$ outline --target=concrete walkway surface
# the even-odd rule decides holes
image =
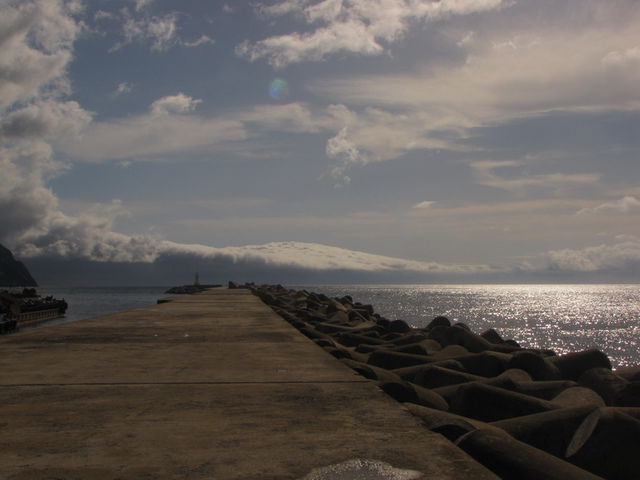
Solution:
[[[292,480],[303,478],[313,470],[354,459],[376,460],[423,474],[397,478],[449,479],[493,479],[498,478],[440,436],[430,432],[401,405],[389,398],[369,381],[357,375],[297,331],[247,290],[213,289],[202,294],[174,297],[169,302],[91,319],[9,335],[0,339],[0,480],[34,480],[47,479],[82,480],[123,479]],[[326,480],[347,478],[339,476],[324,476]]]

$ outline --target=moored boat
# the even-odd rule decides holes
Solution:
[[[42,297],[38,295],[35,289],[31,288],[26,288],[21,292],[11,292],[4,290],[0,292],[0,334],[7,333],[18,329],[23,326],[36,324],[63,316],[68,308],[67,302],[63,299],[62,300],[56,299],[51,296]]]

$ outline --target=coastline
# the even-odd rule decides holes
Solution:
[[[425,327],[434,316],[444,315],[453,321],[462,321],[478,332],[494,327],[504,336],[515,339],[525,346],[535,348],[552,348],[559,353],[599,347],[609,356],[614,367],[640,364],[640,287],[633,285],[538,285],[533,287],[519,284],[507,286],[481,285],[347,285],[291,285],[292,288],[324,293],[330,297],[350,294],[357,301],[374,305],[377,312],[389,318],[402,318],[414,327]],[[117,312],[153,303],[168,287],[44,287],[40,290],[44,294],[67,299],[69,306],[66,317],[43,327]]]
[[[627,367],[612,371],[611,363],[605,354],[595,349],[559,355],[550,350],[521,348],[516,342],[502,339],[494,329],[476,335],[463,323],[452,324],[446,317],[437,317],[424,328],[413,328],[402,320],[389,320],[374,312],[372,305],[354,303],[351,297],[332,298],[303,290],[290,290],[280,286],[256,286],[249,283],[248,287],[277,313],[322,348],[376,385],[419,417],[430,431],[440,433],[492,471],[503,478],[615,478],[634,479],[640,464],[634,453],[640,448],[640,439],[624,432],[640,432],[640,367]]]

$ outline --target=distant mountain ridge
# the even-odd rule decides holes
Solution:
[[[0,244],[0,286],[25,286],[32,287],[37,286],[37,283],[23,263],[15,259],[11,251]]]

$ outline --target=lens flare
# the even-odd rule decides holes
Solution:
[[[289,88],[287,83],[284,79],[280,78],[276,78],[270,83],[269,88],[269,96],[276,100],[281,100],[287,97],[289,92]]]

